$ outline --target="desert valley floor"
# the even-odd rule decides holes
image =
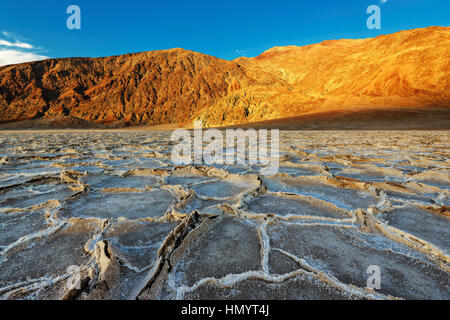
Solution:
[[[170,158],[171,144],[169,132],[132,131],[79,131],[53,132],[0,132],[0,299],[450,299],[450,164],[448,131],[280,131],[280,171],[272,176],[260,176],[258,166],[173,166]],[[381,289],[367,289],[367,267],[379,265]],[[76,273],[80,286],[71,289],[67,288]]]

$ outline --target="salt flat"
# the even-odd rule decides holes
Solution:
[[[450,136],[448,131],[280,131],[280,166],[278,174],[261,177],[258,165],[174,166],[171,160],[171,132],[157,131],[58,131],[0,132],[0,299],[397,299],[450,299]],[[374,265],[381,269],[380,289],[367,289],[367,268]],[[80,287],[69,289],[69,280],[79,275]]]

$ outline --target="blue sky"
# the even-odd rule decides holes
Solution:
[[[94,57],[179,47],[231,60],[241,56],[255,56],[274,46],[305,45],[331,39],[372,37],[401,30],[431,26],[450,26],[450,0],[269,0],[230,0],[226,1],[208,0],[130,0],[124,1],[106,0],[44,0],[40,1],[8,0],[0,3],[0,65],[6,62],[26,61],[35,59],[80,56]],[[373,4],[380,5],[382,17],[382,30],[369,30],[365,23],[369,16],[366,12],[367,7]],[[74,4],[81,8],[81,30],[67,30],[67,7]]]

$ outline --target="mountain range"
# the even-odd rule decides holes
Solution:
[[[428,110],[440,110],[438,118],[450,117],[450,27],[429,27],[404,31],[368,39],[324,41],[320,43],[301,47],[295,46],[275,47],[254,58],[243,57],[230,61],[183,49],[174,49],[130,54],[100,58],[68,58],[47,60],[0,67],[0,123],[4,126],[24,126],[28,123],[65,127],[118,127],[163,125],[188,126],[195,120],[202,120],[205,126],[219,127],[325,114],[347,110],[421,110],[421,114],[426,114]]]

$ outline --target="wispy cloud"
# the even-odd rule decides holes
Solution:
[[[31,44],[19,40],[16,36],[9,32],[3,31],[1,34],[4,39],[0,38],[0,66],[34,61],[41,60],[49,58],[49,57],[36,53],[37,48]]]
[[[17,50],[9,49],[0,49],[0,66],[3,66],[13,64],[28,62],[42,60],[49,58],[49,57],[42,55],[37,54],[30,52],[25,52]]]
[[[26,49],[33,49],[33,47],[31,44],[20,42],[14,42],[14,43],[9,41],[0,39],[0,46],[15,47]]]
[[[242,50],[236,49],[235,52],[235,54],[241,57],[244,56],[246,56],[246,52],[247,54],[246,50]]]

